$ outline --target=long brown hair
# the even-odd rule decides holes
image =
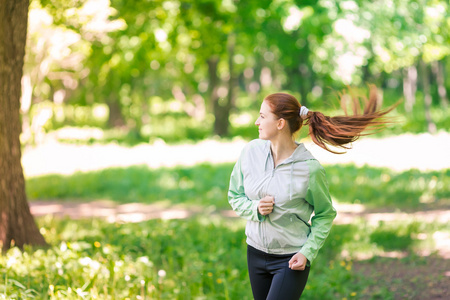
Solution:
[[[388,123],[393,122],[385,116],[395,108],[398,103],[384,110],[378,110],[379,100],[377,88],[371,84],[368,99],[363,96],[349,95],[349,93],[340,93],[341,107],[344,109],[345,115],[332,117],[326,116],[317,111],[309,111],[303,120],[299,114],[301,105],[295,97],[289,94],[283,93],[277,93],[269,95],[265,98],[271,108],[273,113],[279,118],[285,119],[288,123],[291,134],[295,134],[304,124],[309,126],[309,134],[314,143],[326,150],[330,152],[339,154],[344,153],[331,150],[327,145],[348,149],[350,148],[348,144],[355,141],[362,135],[369,135],[383,128]],[[347,110],[347,100],[351,100],[353,115],[348,115]],[[361,101],[365,103],[363,112],[361,115]]]

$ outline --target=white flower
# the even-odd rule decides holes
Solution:
[[[90,265],[90,264],[92,260],[90,257],[84,257],[79,259],[79,263],[84,266]]]
[[[60,250],[64,252],[65,251],[68,249],[67,244],[64,242],[62,242],[60,248]]]
[[[148,264],[149,262],[149,260],[147,256],[142,256],[144,257],[140,257],[139,256],[138,261],[143,263],[145,264]]]
[[[116,267],[120,267],[123,266],[124,262],[122,261],[116,261],[115,264]]]
[[[17,261],[16,257],[10,257],[7,261],[7,268],[8,268],[14,265]]]
[[[93,270],[98,271],[100,268],[100,263],[97,261],[92,261],[90,265],[90,266]]]

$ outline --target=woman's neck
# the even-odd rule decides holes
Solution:
[[[290,135],[289,137],[283,136],[278,136],[278,137],[272,140],[271,141],[271,150],[274,162],[274,167],[275,167],[289,157],[290,157],[297,147],[297,145]]]

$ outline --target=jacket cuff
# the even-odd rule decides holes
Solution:
[[[310,266],[312,261],[313,261],[314,257],[311,252],[306,249],[302,249],[298,252],[304,255],[307,259],[307,266]]]
[[[253,214],[254,218],[252,218],[256,221],[263,222],[265,220],[265,216],[261,215],[258,210],[258,206],[260,202],[259,200],[253,200],[252,206]]]

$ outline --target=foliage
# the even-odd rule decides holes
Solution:
[[[94,143],[105,144],[113,142],[131,146],[155,141],[160,139],[169,144],[176,144],[194,142],[204,140],[212,135],[211,124],[211,120],[207,120],[201,121],[190,118],[187,114],[170,112],[166,114],[155,115],[152,119],[151,126],[146,129],[139,132],[125,128],[119,128],[103,129],[104,117],[94,117],[91,109],[86,108],[82,114],[79,107],[79,112],[78,117],[69,122],[66,122],[64,127],[59,127],[64,124],[49,123],[48,129],[53,128],[52,132],[59,142],[85,145]],[[421,111],[414,111],[409,119],[402,114],[403,109],[399,108],[391,114],[398,122],[390,125],[382,131],[376,133],[371,136],[378,137],[382,137],[408,133],[415,134],[427,131],[427,122],[425,116]],[[249,140],[258,138],[258,132],[254,123],[260,107],[255,107],[238,114],[231,114],[230,127],[230,135],[222,138],[225,140],[238,136]],[[450,108],[444,109],[436,107],[431,109],[431,115],[437,127],[441,129],[450,128],[450,118],[446,117]],[[74,136],[66,137],[61,137],[58,132],[67,130],[75,126],[90,129],[102,132],[97,136],[93,136],[87,139],[83,137]],[[338,115],[341,111],[329,107],[323,110],[324,114],[333,116]],[[308,135],[308,129],[306,125],[300,132],[300,136],[304,138]],[[417,102],[422,105],[423,99],[418,98]]]
[[[105,128],[125,128],[135,140],[145,141],[155,137],[175,141],[182,138],[197,139],[211,134],[223,113],[228,120],[228,106],[232,117],[256,111],[263,96],[276,91],[287,91],[298,97],[301,102],[317,110],[329,110],[328,99],[347,84],[361,87],[373,82],[385,92],[385,105],[391,105],[404,95],[406,108],[398,111],[408,125],[401,130],[421,132],[427,129],[430,122],[435,122],[438,129],[448,128],[445,116],[448,111],[449,79],[445,74],[450,64],[448,2],[443,0],[311,1],[221,1],[217,0],[199,1],[186,0],[136,1],[131,5],[126,1],[75,0],[63,3],[53,0],[33,0],[30,7],[30,22],[22,104],[24,127],[23,142],[40,142],[43,133],[68,125],[87,125]],[[433,72],[416,72],[421,61]],[[431,108],[420,103],[427,96],[433,97]],[[231,134],[239,134],[241,127],[232,124]],[[434,110],[431,119],[424,119],[429,110]],[[430,81],[430,89],[426,88],[426,81]],[[247,120],[243,127],[254,122]]]
[[[131,299],[136,297],[140,299],[251,299],[251,292],[246,269],[244,223],[237,219],[212,218],[205,215],[194,219],[162,221],[156,220],[129,224],[109,223],[98,219],[82,220],[55,219],[50,216],[38,219],[40,229],[51,246],[47,249],[27,249],[23,253],[14,247],[0,257],[0,268],[2,275],[0,295],[9,299],[29,298],[44,299]],[[363,222],[356,222],[351,225],[335,225],[317,260],[313,264],[303,299],[340,299],[362,294],[372,283],[369,278],[361,281],[352,268],[356,257],[361,254],[378,256],[383,253],[383,248],[392,248],[410,251],[419,249],[422,242],[416,238],[418,233],[428,234],[436,230],[444,230],[443,225],[412,222],[391,224],[389,230],[394,235],[406,236],[414,242],[416,248],[410,248],[409,244],[387,239],[372,239],[383,230]],[[391,292],[387,289],[383,295],[390,299]]]
[[[2,257],[0,264],[5,285],[2,289],[7,291],[4,296],[14,298],[35,296],[40,299],[90,299],[94,298],[111,299],[128,299],[136,297],[156,299],[188,299],[207,296],[219,299],[249,298],[248,290],[240,288],[246,283],[245,259],[242,253],[243,241],[241,232],[236,231],[240,226],[221,222],[217,224],[205,220],[167,221],[156,220],[137,224],[111,224],[98,220],[72,221],[47,218],[40,220],[41,230],[52,245],[49,249],[29,250],[23,253],[15,248]]]
[[[70,201],[100,199],[108,199],[122,203],[131,202],[152,203],[163,201],[173,204],[197,205],[219,209],[230,208],[226,198],[228,186],[228,181],[233,165],[229,164],[209,165],[208,163],[191,167],[183,167],[150,169],[145,166],[136,166],[125,168],[112,168],[93,172],[79,173],[70,176],[50,175],[29,178],[26,185],[28,198],[32,201],[36,199],[66,199]],[[352,165],[329,165],[325,167],[332,197],[340,203],[359,203],[373,207],[379,207],[395,209],[417,208],[426,203],[448,203],[450,196],[450,170],[423,172],[414,169],[400,173],[384,168],[376,168],[367,166],[359,167]]]

